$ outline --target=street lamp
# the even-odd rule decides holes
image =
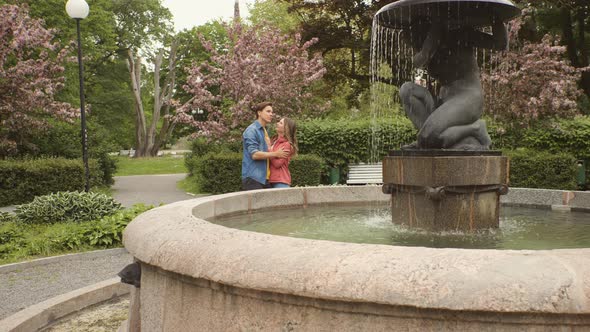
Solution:
[[[76,20],[78,49],[78,54],[80,93],[81,124],[81,134],[82,146],[83,160],[85,172],[85,191],[89,192],[89,169],[88,162],[87,137],[85,111],[84,86],[83,74],[82,51],[80,32],[80,21],[88,16],[89,10],[88,4],[83,0],[68,0],[66,4],[66,11],[70,17]]]

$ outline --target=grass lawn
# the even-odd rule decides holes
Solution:
[[[187,173],[188,171],[185,166],[183,156],[175,155],[177,156],[166,156],[147,158],[131,158],[124,156],[120,156],[116,157],[117,161],[117,170],[114,176],[142,175],[165,174]]]
[[[198,183],[196,178],[193,176],[187,176],[186,178],[182,180],[177,183],[177,187],[182,190],[189,193],[194,194],[204,194],[200,192],[200,187]]]

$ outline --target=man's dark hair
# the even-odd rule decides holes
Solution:
[[[264,108],[268,106],[272,106],[272,103],[267,101],[259,103],[258,103],[251,106],[251,110],[255,113],[256,116],[258,116],[258,112],[263,110]]]

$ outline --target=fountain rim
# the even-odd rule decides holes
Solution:
[[[278,207],[298,207],[314,204],[383,201],[379,186],[342,187],[310,187],[240,192],[201,198],[169,204],[143,213],[131,222],[124,232],[124,244],[128,251],[141,262],[178,274],[242,288],[330,300],[372,303],[428,309],[492,312],[526,312],[560,314],[590,314],[590,287],[584,283],[583,276],[590,275],[590,248],[578,249],[534,250],[447,249],[346,243],[285,237],[232,229],[205,221],[218,214]],[[568,289],[567,297],[562,296],[563,287]]]

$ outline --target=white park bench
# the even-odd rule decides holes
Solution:
[[[348,185],[355,184],[383,184],[382,175],[382,163],[368,164],[362,163],[357,164],[349,165],[348,178],[346,182]]]

